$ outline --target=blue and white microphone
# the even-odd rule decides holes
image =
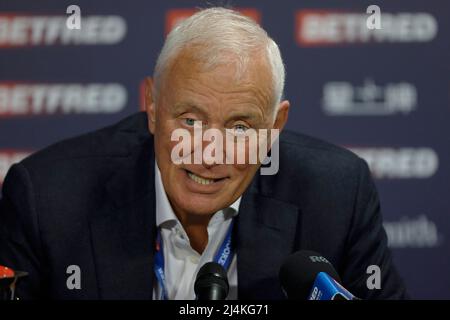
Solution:
[[[279,277],[283,289],[288,299],[299,300],[360,300],[352,294],[341,285],[341,280],[335,269],[327,259],[318,253],[311,251],[298,251],[287,258],[280,269]]]
[[[319,272],[317,275],[312,288],[308,296],[308,300],[355,300],[356,298],[338,282],[331,277],[325,272]]]

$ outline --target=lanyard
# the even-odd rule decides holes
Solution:
[[[156,252],[154,258],[154,270],[156,278],[161,289],[160,300],[168,300],[168,296],[167,289],[165,285],[164,259],[163,248],[163,244],[160,230],[158,229],[156,241]],[[232,220],[229,227],[226,235],[222,243],[219,248],[214,257],[214,262],[222,265],[225,270],[228,270],[232,260],[234,253],[231,245],[232,239],[232,232],[234,220]]]

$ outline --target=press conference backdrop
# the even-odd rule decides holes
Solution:
[[[152,74],[155,61],[167,33],[176,22],[192,14],[196,7],[206,7],[211,4],[231,5],[259,22],[279,44],[287,69],[286,97],[292,105],[287,128],[319,137],[352,150],[368,161],[380,193],[385,227],[396,262],[413,298],[450,298],[450,166],[450,2],[443,0],[403,1],[286,1],[204,1],[94,0],[0,0],[0,184],[10,165],[31,153],[59,140],[111,124],[141,108],[143,95],[142,80]],[[68,5],[77,4],[81,10],[81,30],[69,30],[66,25]],[[366,23],[370,15],[365,12],[369,5],[378,5],[381,10],[381,29],[369,29]]]

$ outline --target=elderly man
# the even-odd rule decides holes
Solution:
[[[20,298],[107,299],[194,299],[194,283],[197,272],[206,262],[217,260],[226,240],[230,243],[224,265],[230,286],[228,299],[280,299],[285,298],[278,279],[278,272],[285,258],[296,251],[306,249],[319,252],[332,262],[347,289],[362,298],[404,298],[405,289],[393,265],[383,228],[377,194],[365,162],[348,151],[310,137],[283,131],[279,137],[277,149],[272,148],[272,161],[277,161],[277,173],[261,175],[261,158],[255,163],[234,161],[237,156],[217,148],[213,155],[223,152],[228,162],[206,161],[204,152],[199,162],[174,160],[174,149],[179,141],[173,139],[174,131],[181,129],[189,133],[211,129],[224,133],[224,143],[244,138],[246,160],[251,154],[247,132],[264,129],[282,131],[288,117],[289,101],[282,100],[285,72],[278,46],[255,22],[229,9],[211,8],[197,13],[177,26],[168,36],[156,64],[153,80],[147,83],[147,112],[133,115],[113,126],[56,144],[33,155],[11,168],[5,180],[0,208],[0,264],[30,272],[17,289]],[[381,267],[381,289],[368,289],[366,269],[370,264]],[[203,150],[211,144],[221,145],[218,138],[190,144],[182,157],[191,159],[196,148]],[[75,272],[79,277],[78,282],[72,277]]]

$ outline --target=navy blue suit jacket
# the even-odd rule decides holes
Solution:
[[[151,299],[153,284],[153,258],[155,231],[154,151],[152,137],[147,128],[146,113],[138,113],[104,129],[58,143],[34,154],[11,168],[4,181],[3,196],[0,202],[0,264],[29,272],[29,276],[19,285],[18,296],[22,298],[93,299]],[[278,279],[279,268],[285,258],[295,251],[305,249],[317,251],[330,260],[342,278],[344,286],[360,298],[404,298],[406,294],[404,286],[393,264],[382,223],[378,197],[366,163],[349,151],[307,136],[285,131],[280,138],[280,168],[278,174],[271,176],[256,175],[250,186],[243,195],[235,228],[235,244],[237,252],[238,286],[239,299],[279,299],[284,298]],[[381,267],[381,290],[368,290],[366,284],[367,278],[366,267],[372,263]],[[65,272],[70,265],[78,265],[81,271],[81,289],[69,290],[65,282],[70,275]]]

